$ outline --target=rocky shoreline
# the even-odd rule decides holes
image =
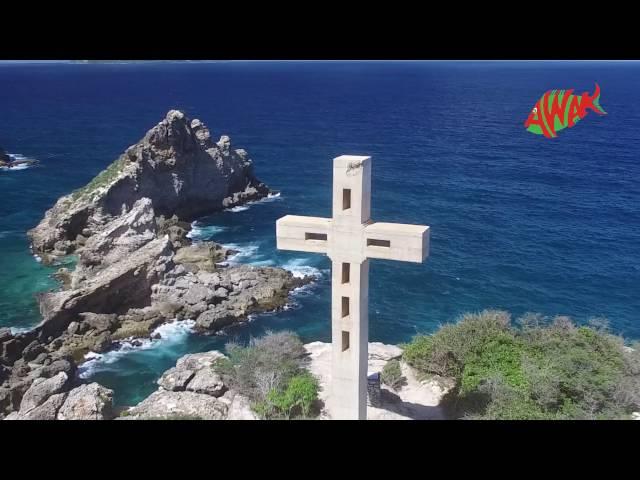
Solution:
[[[101,353],[117,347],[119,340],[149,337],[159,325],[176,320],[193,319],[197,333],[212,334],[231,325],[246,321],[251,314],[278,309],[286,305],[290,291],[312,281],[310,277],[298,278],[282,268],[230,265],[227,260],[234,252],[213,242],[192,243],[188,236],[191,221],[200,216],[262,198],[273,192],[255,177],[247,151],[232,148],[227,135],[214,144],[206,126],[197,119],[190,121],[181,111],[171,110],[164,119],[86,186],[60,199],[36,227],[28,232],[34,253],[49,265],[65,255],[75,254],[78,263],[73,271],[63,268],[56,275],[62,285],[60,290],[41,294],[39,300],[43,321],[32,330],[14,335],[9,329],[0,329],[0,417],[27,418],[78,418],[67,411],[83,409],[74,405],[93,395],[106,406],[97,413],[84,413],[89,417],[110,418],[110,391],[97,384],[81,384],[74,374],[88,352]]]

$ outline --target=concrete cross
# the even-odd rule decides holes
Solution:
[[[334,419],[366,419],[367,399],[368,333],[368,287],[369,259],[374,258],[414,262],[421,263],[428,256],[429,226],[373,222],[370,217],[371,201],[371,157],[344,155],[333,159],[333,218],[324,218],[288,215],[276,220],[277,249],[283,249],[327,254],[332,260],[332,366],[331,389],[329,393],[329,409]]]

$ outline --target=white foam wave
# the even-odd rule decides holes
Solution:
[[[225,211],[234,212],[239,212],[249,210],[250,206],[261,203],[269,203],[278,200],[282,199],[281,192],[275,193],[270,193],[265,197],[264,197],[259,200],[246,202],[245,204],[225,209]]]
[[[264,198],[258,201],[261,202],[266,203],[281,199],[282,199],[281,194],[281,192],[278,192],[274,193],[270,193]]]
[[[10,330],[12,335],[16,335],[27,332],[33,329],[33,327],[10,327]]]
[[[165,324],[160,326],[153,331],[151,335],[160,334],[160,339],[127,339],[117,342],[116,349],[100,354],[101,353],[90,352],[85,355],[85,362],[79,366],[79,377],[85,379],[97,372],[108,368],[109,365],[114,363],[124,356],[136,351],[167,347],[176,344],[183,342],[185,337],[193,332],[195,321],[191,320],[183,320]]]
[[[192,229],[187,235],[187,237],[195,241],[206,240],[210,239],[216,235],[226,230],[226,227],[214,225],[202,225],[195,221],[191,225]]]
[[[272,260],[268,259],[269,260],[258,260],[249,262],[250,265],[261,267],[259,266],[274,266],[275,264],[276,263]]]
[[[223,245],[224,247],[238,251],[237,253],[227,259],[228,263],[232,264],[245,263],[251,263],[248,261],[252,259],[256,260],[257,253],[259,249],[259,244],[255,243],[243,244],[229,243]]]
[[[249,206],[247,205],[239,205],[241,206],[237,206],[230,208],[226,209],[226,211],[233,212],[238,212],[245,211],[249,209]]]
[[[304,278],[305,276],[309,276],[317,278],[321,277],[323,273],[319,269],[305,264],[308,260],[301,258],[296,258],[289,261],[282,265],[282,269],[283,268],[291,272],[294,276],[298,278]]]

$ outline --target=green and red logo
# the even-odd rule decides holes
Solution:
[[[600,96],[600,88],[596,82],[593,96],[585,92],[580,96],[573,94],[573,89],[567,90],[552,90],[546,92],[536,103],[524,125],[529,132],[551,138],[556,138],[556,132],[565,128],[570,128],[587,115],[587,110],[591,109],[599,115],[605,115],[606,113],[599,104]]]

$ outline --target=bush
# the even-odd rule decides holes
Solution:
[[[640,406],[640,356],[637,351],[627,351],[621,339],[606,332],[606,322],[599,319],[590,326],[575,326],[568,317],[545,318],[539,315],[528,314],[518,320],[519,328],[511,326],[507,312],[485,311],[478,314],[463,315],[457,324],[447,325],[431,336],[419,335],[405,347],[403,358],[423,375],[434,374],[453,377],[458,382],[447,403],[452,415],[465,418],[520,419],[567,419],[628,418],[629,414]]]
[[[400,362],[396,359],[392,359],[387,362],[384,367],[382,371],[381,377],[382,383],[388,386],[394,390],[400,389],[406,382],[406,378],[402,374]]]
[[[510,316],[505,312],[489,310],[478,314],[464,314],[457,324],[446,325],[440,328],[436,335],[420,335],[414,338],[412,342],[405,346],[403,357],[408,363],[423,373],[430,373],[445,376],[457,377],[461,374],[468,356],[482,349],[486,342],[494,340],[499,336],[509,335]]]
[[[263,337],[251,340],[247,347],[234,343],[227,344],[226,351],[229,359],[222,359],[216,362],[213,368],[222,376],[225,383],[249,398],[255,411],[263,418],[292,418],[299,413],[307,417],[311,410],[311,406],[317,398],[318,383],[303,367],[303,362],[306,352],[300,339],[292,332],[284,331],[275,333],[269,332]]]
[[[220,362],[216,364],[216,369],[229,383],[232,387],[253,401],[262,401],[272,389],[280,390],[300,369],[302,359],[306,353],[299,338],[292,332],[284,331],[279,333],[268,332],[264,337],[251,340],[248,346],[244,346],[233,343],[227,344],[226,349],[229,358],[228,362]]]
[[[284,418],[291,419],[297,416],[308,417],[314,405],[318,398],[318,391],[319,387],[318,382],[315,377],[308,372],[304,372],[291,378],[283,392],[273,388],[266,397],[265,401],[258,404],[256,410],[265,418]]]

